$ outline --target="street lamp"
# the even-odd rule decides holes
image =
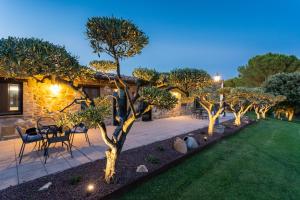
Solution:
[[[224,81],[222,79],[221,75],[218,74],[218,73],[214,76],[213,77],[213,81],[218,84],[219,83],[221,84],[221,88],[225,87],[224,86]],[[222,107],[223,106],[222,104],[223,98],[223,94],[220,94],[220,105],[218,106]],[[219,123],[219,116],[216,121],[216,125],[220,124]],[[225,111],[224,114],[223,116],[225,116]]]

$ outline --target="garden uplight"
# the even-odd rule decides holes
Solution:
[[[87,194],[91,194],[94,190],[95,188],[94,184],[90,183],[90,185],[89,183],[86,189],[87,191]]]
[[[58,84],[54,84],[50,86],[50,89],[53,95],[57,96],[59,93],[61,88],[60,87]]]

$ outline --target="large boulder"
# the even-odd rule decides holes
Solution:
[[[185,154],[187,153],[187,146],[185,142],[185,141],[178,137],[176,137],[173,145],[174,148],[177,152]]]
[[[195,149],[199,147],[199,146],[195,138],[188,136],[187,135],[184,139],[184,140],[186,144],[188,149]]]

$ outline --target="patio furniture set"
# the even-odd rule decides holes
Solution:
[[[37,127],[30,128],[24,131],[17,125],[16,129],[21,138],[22,143],[19,154],[19,164],[21,163],[25,148],[26,144],[35,143],[34,150],[38,144],[38,150],[44,151],[44,158],[45,158],[44,162],[46,163],[49,156],[49,151],[50,145],[60,143],[62,144],[62,146],[66,145],[67,149],[70,153],[71,157],[73,157],[72,153],[72,149],[74,138],[76,134],[84,134],[87,142],[91,146],[88,135],[88,130],[84,124],[79,124],[71,128],[66,128],[57,126],[55,120],[50,117],[41,117],[37,122]]]
[[[192,117],[195,117],[197,119],[208,119],[208,114],[206,110],[202,108],[193,108],[192,111]]]

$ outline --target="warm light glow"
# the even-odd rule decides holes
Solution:
[[[213,78],[214,82],[218,82],[221,81],[221,76],[217,74],[217,76],[216,74]]]
[[[170,91],[172,92],[170,93],[178,99],[180,99],[181,95],[180,93],[174,91]]]
[[[55,95],[55,96],[59,94],[60,90],[61,89],[59,85],[55,84],[54,84],[50,86],[50,89],[53,95]]]
[[[19,86],[18,85],[10,84],[9,87],[9,91],[14,91],[18,92],[19,90]]]
[[[93,190],[95,189],[94,184],[88,184],[87,188],[87,192],[91,193],[91,192],[95,191]]]

